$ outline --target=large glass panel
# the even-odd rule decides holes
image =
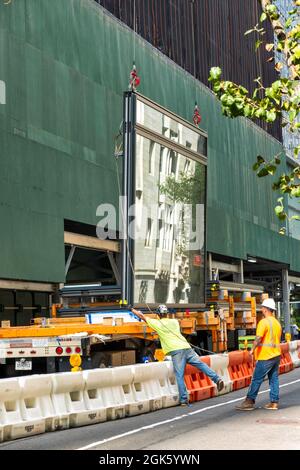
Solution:
[[[138,100],[137,103],[137,123],[191,150],[204,156],[207,155],[206,137],[186,126],[179,120],[173,119],[159,111]]]
[[[136,145],[135,200],[133,234],[134,232],[134,268],[135,272],[134,287],[134,304],[199,304],[204,302],[204,243],[205,166],[174,151],[137,134]]]

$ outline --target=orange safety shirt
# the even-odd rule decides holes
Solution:
[[[256,332],[256,336],[262,337],[258,346],[255,350],[255,360],[268,360],[281,355],[280,345],[281,333],[281,326],[278,320],[275,317],[271,316],[263,319],[258,323]]]

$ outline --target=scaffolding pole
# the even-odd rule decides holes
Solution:
[[[290,334],[291,332],[290,317],[290,313],[289,292],[288,271],[288,269],[283,269],[282,272],[282,284],[283,304],[283,310],[284,320],[285,334],[289,333]]]

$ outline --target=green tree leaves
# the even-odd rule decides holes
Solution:
[[[220,79],[222,72],[220,67],[212,67],[210,70],[210,74],[208,80],[211,81],[216,81]]]

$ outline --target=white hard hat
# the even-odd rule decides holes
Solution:
[[[265,307],[271,310],[272,310],[276,311],[276,307],[274,299],[270,298],[263,300],[262,305],[262,307]]]
[[[167,309],[166,305],[160,304],[162,305],[159,305],[157,310],[159,314],[164,315],[162,314],[167,314],[168,312],[168,307]]]

